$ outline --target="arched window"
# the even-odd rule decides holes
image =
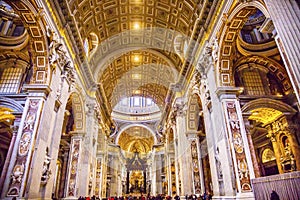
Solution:
[[[23,70],[20,68],[7,68],[3,70],[1,74],[0,87],[0,93],[18,93],[19,91],[22,74]]]
[[[28,63],[22,60],[15,60],[10,59],[6,60],[0,61],[0,93],[18,93],[20,92],[23,81],[26,75],[25,73],[26,71],[26,67],[28,67]]]

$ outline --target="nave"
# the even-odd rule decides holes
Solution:
[[[263,200],[273,198],[300,200],[300,114],[300,58],[299,54],[300,5],[298,0],[72,0],[0,0],[0,199],[77,199],[81,197],[97,198],[106,200],[118,197],[137,199],[200,199],[203,195],[213,199],[252,199]]]

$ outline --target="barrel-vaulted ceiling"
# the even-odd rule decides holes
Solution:
[[[192,35],[195,23],[199,16],[203,7],[204,0],[94,0],[67,0],[68,12],[75,22],[82,45],[92,40],[97,41],[97,43],[87,57],[87,63],[84,67],[83,71],[90,74],[87,79],[99,83],[103,87],[107,99],[110,104],[111,109],[122,97],[136,95],[146,96],[151,98],[162,107],[169,88],[169,84],[176,81],[181,70],[184,60],[178,54],[178,45],[174,46],[175,43],[187,41]],[[141,61],[139,66],[132,58],[132,54],[139,54]],[[127,72],[137,67],[140,74],[129,73]]]
[[[110,115],[114,107],[124,98],[139,96],[151,98],[163,112],[165,106],[170,100],[171,88],[178,88],[170,84],[182,84],[182,80],[188,80],[189,73],[191,74],[190,64],[191,60],[185,58],[195,58],[196,47],[208,27],[216,8],[221,2],[217,0],[60,0],[53,0],[51,5],[61,10],[61,15],[65,18],[67,25],[62,21],[62,25],[66,27],[71,39],[80,61],[80,73],[88,89],[99,87],[97,94],[101,102],[105,104],[105,112]],[[156,139],[147,129],[135,126],[119,134],[118,144],[124,151],[146,153],[151,151]]]
[[[120,99],[130,96],[139,95],[137,96],[151,97],[157,105],[164,105],[164,98],[166,97],[168,90],[170,84],[176,82],[178,71],[177,73],[176,68],[172,68],[164,59],[157,55],[148,51],[140,50],[138,51],[133,51],[126,53],[121,56],[117,58],[110,64],[106,68],[100,78],[99,81],[103,86],[105,94],[107,98],[113,107],[118,103]]]

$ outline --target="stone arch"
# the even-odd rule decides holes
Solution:
[[[10,109],[14,111],[12,112],[19,113],[23,113],[24,107],[18,102],[12,99],[4,97],[0,97],[0,107],[5,107]]]
[[[269,108],[280,111],[280,112],[288,114],[288,113],[293,114],[295,114],[297,111],[289,105],[277,100],[266,98],[261,98],[249,102],[245,104],[242,108],[242,113],[249,113],[250,115],[251,110],[254,110],[260,108]]]
[[[296,110],[289,105],[281,101],[267,98],[261,98],[249,102],[244,105],[241,110],[244,117],[254,122],[250,122],[254,127],[249,127],[250,133],[252,130],[251,137],[253,141],[253,147],[260,152],[258,157],[253,156],[253,160],[258,159],[259,163],[261,163],[261,168],[256,170],[263,176],[272,175],[285,172],[282,168],[282,160],[281,160],[285,148],[282,142],[282,137],[285,136],[291,141],[293,142],[294,149],[292,149],[295,153],[295,160],[299,160],[298,144],[296,141],[294,133],[298,128],[293,129],[293,118],[297,112]],[[276,159],[276,163],[265,165],[262,162],[262,154],[265,147],[269,147],[275,151],[280,152],[275,155]],[[256,140],[261,137],[261,140]],[[300,165],[298,163],[296,166]]]
[[[21,1],[13,0],[11,1],[6,1],[7,5],[8,3],[20,17],[23,23],[25,28],[32,39],[31,38],[29,42],[30,47],[28,49],[30,64],[29,72],[30,76],[30,83],[35,84],[48,84],[50,80],[48,54],[48,44],[46,36],[46,32],[45,23],[43,20],[43,14],[41,10],[36,3],[32,3],[29,1]]]
[[[253,1],[251,2],[241,3],[236,6],[233,10],[228,16],[224,16],[224,23],[222,28],[220,32],[219,43],[219,47],[217,67],[218,71],[217,78],[217,86],[234,86],[233,65],[233,58],[232,60],[233,52],[233,46],[237,39],[239,33],[241,29],[242,29],[248,18],[252,13],[258,9],[269,19],[269,15],[265,6],[261,2],[257,1]]]
[[[119,142],[120,137],[123,132],[128,129],[132,127],[141,127],[147,129],[153,136],[154,140],[154,144],[157,144],[158,143],[155,131],[146,125],[142,124],[129,124],[127,125],[126,125],[122,127],[120,127],[120,130],[115,140],[115,144],[118,144]]]

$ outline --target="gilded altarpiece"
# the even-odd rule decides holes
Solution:
[[[251,192],[252,190],[250,179],[250,172],[248,163],[246,157],[244,141],[242,136],[241,127],[241,120],[237,112],[237,105],[236,101],[225,101],[224,103],[225,107],[225,111],[227,123],[228,131],[228,137],[230,144],[233,160],[238,189],[239,192]]]
[[[201,188],[200,173],[199,168],[200,170],[199,164],[199,160],[197,144],[197,140],[192,140],[191,143],[192,164],[193,168],[193,174],[194,184],[195,194],[201,194]]]
[[[23,196],[24,187],[26,182],[27,175],[29,171],[29,167],[32,154],[32,149],[34,145],[36,136],[37,128],[37,124],[40,117],[40,111],[43,105],[43,101],[39,99],[28,99],[28,105],[23,124],[23,127],[20,135],[20,139],[18,145],[16,159],[12,172],[10,176],[10,181],[8,189],[7,196]]]
[[[77,138],[72,138],[72,144],[71,155],[69,165],[69,173],[67,193],[68,196],[75,196],[77,195],[78,171],[79,164],[80,160],[80,153],[81,139]]]

